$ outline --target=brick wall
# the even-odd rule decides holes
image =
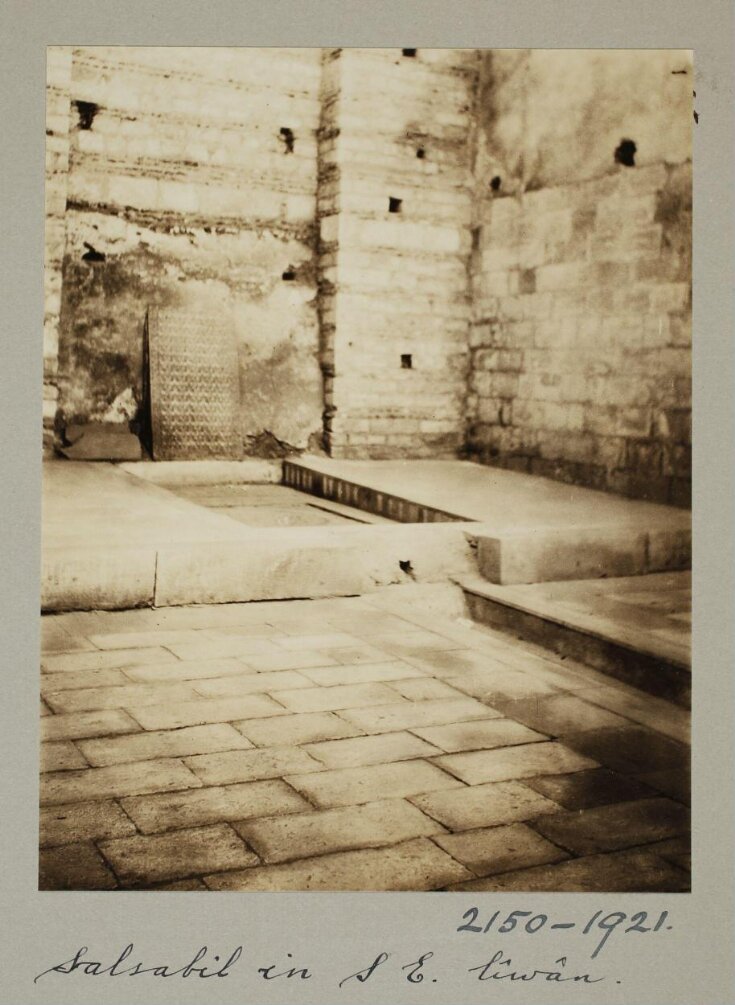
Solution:
[[[322,392],[319,368],[316,299],[316,135],[319,113],[319,50],[86,48],[74,50],[71,77],[72,123],[59,366],[60,422],[127,418],[140,401],[142,330],[147,305],[180,306],[203,312],[233,311],[239,348],[243,440],[252,452],[279,444],[303,449],[321,429]]]
[[[473,110],[478,64],[477,52],[469,50],[419,50],[408,56],[399,49],[328,50],[324,55],[322,128],[320,136],[320,289],[323,327],[323,363],[326,380],[327,444],[333,456],[354,457],[453,456],[463,443],[469,309],[467,269],[471,242],[472,188],[471,162]]]
[[[692,88],[687,54],[638,54],[638,77],[634,54],[579,54],[558,66],[559,53],[530,59],[516,52],[496,54],[484,68],[482,99],[489,125],[481,136],[477,160],[478,214],[472,265],[473,310],[467,439],[470,456],[488,463],[648,499],[686,505],[690,500],[691,314],[691,171],[688,116]],[[544,114],[562,66],[572,78],[588,59],[585,116],[593,106],[595,121],[584,124],[570,97],[568,117],[561,103],[551,126]],[[614,162],[614,152],[622,138],[632,138],[637,145],[634,167]],[[524,136],[509,134],[503,115],[517,128],[527,110]],[[633,89],[635,82],[655,99],[646,104]],[[583,138],[574,146],[566,133]]]

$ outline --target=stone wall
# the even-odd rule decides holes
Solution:
[[[143,321],[148,305],[179,306],[198,312],[232,311],[238,340],[242,439],[248,454],[324,449],[341,457],[463,457],[655,500],[686,504],[690,485],[691,193],[691,60],[687,52],[510,50],[103,48],[52,48],[49,59],[44,435],[73,422],[134,420],[141,404]]]
[[[463,446],[469,312],[468,264],[471,245],[473,108],[479,56],[473,50],[346,49],[325,51],[320,159],[319,209],[321,244],[320,265],[328,447],[334,457],[418,457],[453,456]]]
[[[94,48],[73,51],[71,82],[72,121],[59,360],[59,423],[129,419],[140,405],[143,325],[147,305],[178,306],[201,312],[232,311],[239,348],[242,436],[249,452],[305,447],[321,432],[322,390],[318,361],[318,325],[316,301],[316,136],[319,114],[320,52],[308,49]]]
[[[44,320],[43,341],[43,436],[44,450],[49,450],[53,444],[55,423],[58,405],[58,372],[59,326],[62,284],[62,267],[65,245],[65,220],[69,155],[69,115],[71,64],[71,50],[61,47],[48,47],[47,53],[45,188]]]
[[[483,61],[476,170],[478,215],[472,266],[473,282],[468,448],[471,456],[485,462],[659,501],[687,504],[690,498],[691,318],[691,66],[688,53],[520,51],[485,52]]]

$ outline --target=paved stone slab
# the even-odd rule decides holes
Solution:
[[[333,809],[233,825],[265,862],[280,862],[333,852],[395,844],[412,838],[444,832],[442,827],[405,801],[393,799],[352,807]]]
[[[276,718],[245,720],[233,723],[235,727],[248,739],[260,747],[270,747],[296,745],[312,742],[349,737],[361,734],[362,730],[331,712],[321,712],[284,715]]]
[[[39,854],[39,890],[113,890],[117,885],[116,879],[93,844],[79,843],[44,849]]]
[[[598,807],[579,812],[565,812],[538,818],[534,823],[535,829],[555,843],[581,855],[615,850],[661,840],[688,832],[690,822],[688,810],[679,804],[664,798],[653,798]]]
[[[590,704],[576,696],[566,694],[557,696],[541,697],[513,701],[506,703],[498,703],[498,707],[506,716],[551,736],[560,737],[566,733],[612,727],[625,727],[630,725],[629,721],[596,705]]]
[[[328,741],[310,744],[305,749],[314,757],[330,768],[343,768],[425,757],[441,753],[435,746],[405,731],[385,734]]]
[[[358,644],[347,647],[333,648],[325,650],[331,658],[344,665],[348,665],[364,663],[378,663],[392,660],[392,654],[380,648],[358,640]]]
[[[392,681],[390,687],[401,696],[411,701],[434,700],[460,700],[465,697],[463,693],[451,687],[443,681],[427,677],[416,679]]]
[[[646,850],[650,851],[669,862],[686,871],[691,873],[691,842],[689,834],[651,844]]]
[[[690,879],[686,873],[649,852],[627,851],[579,858],[556,864],[515,871],[448,887],[453,890],[474,891],[532,891],[601,892],[687,892],[690,888]]]
[[[121,685],[131,683],[122,670],[108,668],[106,669],[71,671],[48,673],[43,673],[41,679],[41,693],[72,689],[89,688]]]
[[[426,838],[420,838],[386,848],[344,852],[305,859],[288,864],[257,868],[236,873],[204,876],[205,881],[210,888],[216,890],[399,890],[418,891],[436,889],[467,878],[471,875],[466,869]]]
[[[492,718],[487,720],[473,720],[465,722],[415,729],[416,734],[446,752],[455,752],[494,748],[548,740],[546,736],[509,719]]]
[[[485,652],[469,649],[454,648],[454,649],[425,652],[420,656],[411,657],[410,662],[426,672],[438,677],[447,678],[458,676],[470,676],[476,673],[483,673],[500,670],[503,665],[501,661]]]
[[[101,711],[71,713],[44,718],[41,724],[41,736],[43,740],[72,739],[96,736],[119,735],[140,731],[140,726],[124,710],[107,710]]]
[[[166,704],[136,706],[131,704],[128,711],[145,730],[175,729],[183,726],[235,721],[241,719],[260,718],[272,716],[285,715],[286,711],[281,705],[264,695],[250,695],[242,698],[210,699],[201,698],[194,701],[171,702]]]
[[[196,877],[191,877],[186,879],[173,881],[168,883],[155,884],[152,888],[158,891],[180,892],[199,891],[205,891],[208,889],[202,880]]]
[[[331,632],[333,633],[310,634],[300,634],[296,636],[285,636],[277,640],[276,644],[287,651],[314,650],[319,651],[333,649],[341,649],[359,646],[362,642],[357,636],[342,632]]]
[[[184,645],[201,641],[198,629],[169,630],[161,629],[148,631],[94,634],[87,636],[97,649],[106,650],[121,650],[162,646],[167,647],[174,645]]]
[[[276,671],[333,665],[338,663],[325,652],[289,652],[277,649],[274,643],[268,642],[255,643],[247,640],[230,637],[218,642],[214,640],[194,646],[174,646],[170,649],[181,659],[186,661],[230,657],[240,658],[256,671]]]
[[[217,754],[195,756],[186,759],[186,763],[205,784],[216,785],[278,777],[297,772],[312,772],[322,770],[323,765],[300,748],[267,748],[245,751],[233,751]]]
[[[309,668],[302,670],[303,675],[319,685],[326,686],[400,680],[412,678],[420,678],[424,676],[422,671],[402,661],[355,664],[343,664],[331,667]]]
[[[399,798],[420,793],[460,787],[462,783],[426,761],[417,760],[388,764],[383,764],[323,771],[318,774],[294,774],[287,776],[285,780],[319,807],[326,807],[358,804],[390,798]]]
[[[264,780],[252,782],[189,790],[176,793],[124,798],[122,806],[142,832],[151,833],[218,822],[277,816],[281,814],[301,812],[311,809],[310,804],[281,780]]]
[[[582,810],[596,806],[642,799],[655,794],[654,789],[646,785],[603,768],[526,779],[526,785],[569,810]]]
[[[511,781],[478,785],[410,797],[410,801],[424,812],[454,831],[463,831],[478,828],[495,826],[528,820],[543,814],[557,811],[557,804],[533,791],[520,782]]]
[[[458,834],[438,835],[433,838],[436,843],[479,877],[563,860],[569,857],[567,852],[540,836],[531,828],[522,823],[515,823],[510,825],[481,829]]]
[[[537,775],[559,773],[596,767],[596,763],[589,758],[579,754],[557,742],[544,742],[492,750],[467,752],[444,755],[435,759],[436,763],[469,784],[533,777]]]
[[[664,769],[635,776],[640,782],[688,806],[691,802],[691,775],[690,766],[686,765],[679,768]]]
[[[144,884],[213,871],[242,868],[258,864],[258,859],[245,845],[239,836],[226,824],[177,831],[169,834],[151,835],[139,835],[127,838],[115,839],[103,843],[99,846],[124,885]]]
[[[158,664],[135,665],[126,667],[124,671],[126,677],[131,680],[143,683],[150,683],[160,681],[181,681],[223,677],[231,675],[241,676],[245,674],[255,674],[254,670],[243,661],[233,658],[181,661]]]
[[[451,681],[453,687],[492,706],[501,702],[545,695],[559,694],[559,688],[540,679],[535,674],[511,669],[504,669],[496,671],[452,676]]]
[[[657,733],[635,726],[616,729],[607,729],[566,734],[564,738],[565,744],[615,770],[631,774],[638,774],[670,768],[687,766],[691,760],[689,748]]]
[[[213,697],[236,696],[248,694],[281,691],[285,689],[314,688],[313,682],[294,670],[285,671],[254,673],[244,676],[234,676],[197,682],[193,685],[195,692],[205,697]]]
[[[129,649],[107,652],[97,651],[45,656],[42,660],[42,670],[49,673],[123,667],[127,665],[173,661],[177,658],[169,651],[159,645],[145,649]]]
[[[115,801],[93,802],[41,807],[39,815],[40,846],[53,846],[100,839],[127,836],[135,833],[135,825]]]
[[[132,684],[125,686],[85,688],[68,691],[44,691],[44,698],[55,712],[65,712],[141,706],[147,704],[156,704],[163,701],[174,703],[195,697],[195,692],[187,684],[167,683],[158,685]]]
[[[199,778],[181,762],[176,760],[154,760],[100,768],[91,768],[81,771],[63,772],[44,775],[41,782],[41,804],[58,804],[149,792],[157,792],[202,786]]]
[[[89,767],[88,763],[72,742],[68,741],[58,741],[42,743],[40,749],[40,772],[62,771]]]
[[[145,732],[128,736],[86,740],[79,741],[78,745],[89,763],[96,767],[128,762],[149,760],[155,758],[175,757],[251,748],[252,744],[240,733],[228,724],[219,723],[203,726],[195,726],[174,730]]]
[[[79,651],[90,651],[96,648],[85,636],[76,635],[68,630],[65,622],[59,620],[58,616],[50,616],[43,619],[41,625],[41,649],[43,653],[55,653]]]
[[[340,712],[340,716],[369,733],[379,733],[454,722],[478,718],[487,718],[494,711],[478,701],[467,699],[422,701],[416,702],[398,701],[368,709],[352,708]]]
[[[682,743],[690,743],[690,727],[691,715],[689,711],[672,703],[616,682],[614,686],[592,688],[580,693],[585,700],[611,710],[632,720]]]
[[[393,700],[400,700],[388,687],[380,683],[369,683],[350,685],[337,685],[333,687],[274,691],[272,696],[289,709],[296,712],[308,712],[336,710],[385,704]]]

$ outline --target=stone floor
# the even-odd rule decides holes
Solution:
[[[689,881],[689,717],[685,711],[591,670],[464,620],[456,593],[396,587],[365,597],[54,615],[43,618],[41,835],[41,889],[314,890],[418,890],[687,891]]]

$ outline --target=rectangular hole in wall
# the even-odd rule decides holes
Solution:
[[[417,53],[417,48],[402,48],[402,56],[409,58],[415,58]]]
[[[401,367],[405,369],[412,369],[412,354],[401,354],[400,361],[401,359]]]
[[[389,197],[389,213],[400,213],[402,206],[402,200],[394,197]]]

